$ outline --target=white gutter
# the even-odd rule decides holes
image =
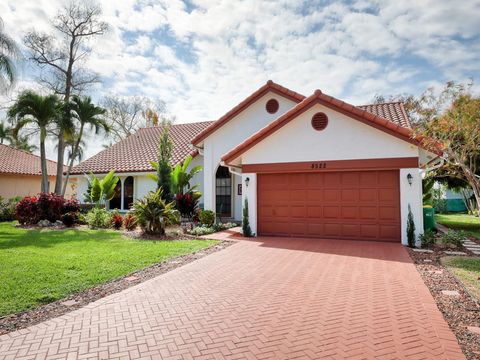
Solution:
[[[204,149],[200,147],[196,146],[192,144],[191,143],[192,148],[198,151],[199,153],[199,154],[203,156],[204,154]]]
[[[224,161],[221,161],[220,165],[228,167],[230,173],[237,175],[241,177],[242,175],[241,168],[239,167],[228,165],[226,165]]]

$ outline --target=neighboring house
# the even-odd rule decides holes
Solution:
[[[214,210],[225,218],[242,219],[242,210],[245,199],[249,201],[249,219],[253,232],[261,235],[335,238],[344,239],[389,241],[407,243],[406,232],[408,209],[412,211],[418,235],[423,231],[421,169],[436,161],[437,155],[423,150],[411,136],[410,123],[401,103],[394,103],[354,106],[324,94],[319,89],[307,97],[269,81],[215,122],[210,122],[174,125],[171,130],[174,147],[173,164],[181,161],[189,153],[195,156],[192,166],[199,164],[203,166],[203,172],[194,180],[200,184],[204,208]],[[119,174],[122,180],[114,206],[125,210],[132,201],[155,189],[155,183],[146,176],[153,170],[148,161],[156,159],[158,139],[162,129],[153,127],[141,129],[135,134],[79,164],[72,170],[78,179],[78,193],[81,201],[88,184],[85,174],[93,172],[102,176],[112,168]]]
[[[440,190],[441,198],[445,200],[445,207],[444,211],[449,212],[465,212],[468,210],[465,202],[465,198],[470,199],[473,195],[473,191],[468,189],[464,190],[465,194],[459,191],[459,192],[449,189],[445,186],[437,183],[433,187],[439,191]]]
[[[35,195],[41,191],[41,164],[40,157],[0,143],[0,197],[7,199],[19,196]],[[49,187],[51,191],[55,183],[56,168],[57,163],[53,161],[47,160],[47,170],[49,178]],[[66,197],[70,197],[73,192],[72,185],[67,188]]]

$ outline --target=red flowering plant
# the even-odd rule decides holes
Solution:
[[[123,222],[123,218],[118,211],[114,211],[112,214],[111,220],[111,224],[114,229],[119,230],[122,226]]]
[[[40,220],[47,220],[53,222],[59,220],[64,213],[63,208],[65,200],[64,197],[53,193],[48,194],[46,193],[39,193],[37,196],[37,208],[39,213],[38,215]]]
[[[192,218],[194,214],[198,204],[198,198],[191,193],[192,192],[188,192],[184,194],[180,193],[176,195],[175,202],[176,200],[176,205],[177,211],[178,209],[181,214],[181,215],[185,217]]]
[[[129,213],[123,219],[123,224],[124,228],[128,231],[133,231],[136,227],[136,218],[133,214]]]
[[[26,196],[16,204],[16,217],[20,224],[35,224],[40,220],[39,217],[37,202],[37,196]]]

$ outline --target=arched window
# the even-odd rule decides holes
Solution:
[[[123,206],[124,204],[124,210],[130,209],[134,200],[134,179],[131,175],[124,180],[124,201]]]
[[[232,180],[231,175],[227,167],[219,166],[216,172],[216,213],[220,215],[226,217],[231,217],[232,213],[231,209],[232,201]]]

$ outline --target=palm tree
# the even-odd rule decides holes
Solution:
[[[11,146],[17,149],[30,153],[32,153],[38,149],[38,147],[34,145],[29,143],[29,141],[28,136],[21,136],[17,135],[17,138],[12,138],[11,142]]]
[[[40,136],[40,149],[42,180],[41,185],[41,192],[48,192],[48,180],[46,156],[45,142],[48,128],[58,120],[61,104],[59,98],[55,95],[51,95],[43,96],[29,90],[22,93],[14,104],[10,108],[8,112],[9,117],[15,120],[15,126],[13,132],[13,137],[18,137],[18,132],[23,128],[29,125],[34,127]]]
[[[3,122],[0,122],[0,144],[4,144],[5,141],[9,141],[10,144],[12,141],[12,132],[10,128]]]
[[[3,22],[0,18],[0,88],[8,89],[13,83],[15,79],[15,68],[13,62],[14,58],[18,57],[19,52],[17,47],[15,43],[3,30]]]
[[[79,122],[79,127],[78,132],[72,136],[73,142],[72,151],[69,157],[70,160],[62,190],[62,195],[64,195],[68,184],[69,176],[75,160],[78,157],[85,126],[89,126],[92,131],[93,129],[96,135],[102,130],[107,133],[108,133],[110,129],[103,116],[105,114],[106,110],[93,104],[90,97],[85,97],[73,96],[70,104],[70,108],[72,111],[73,118]]]

